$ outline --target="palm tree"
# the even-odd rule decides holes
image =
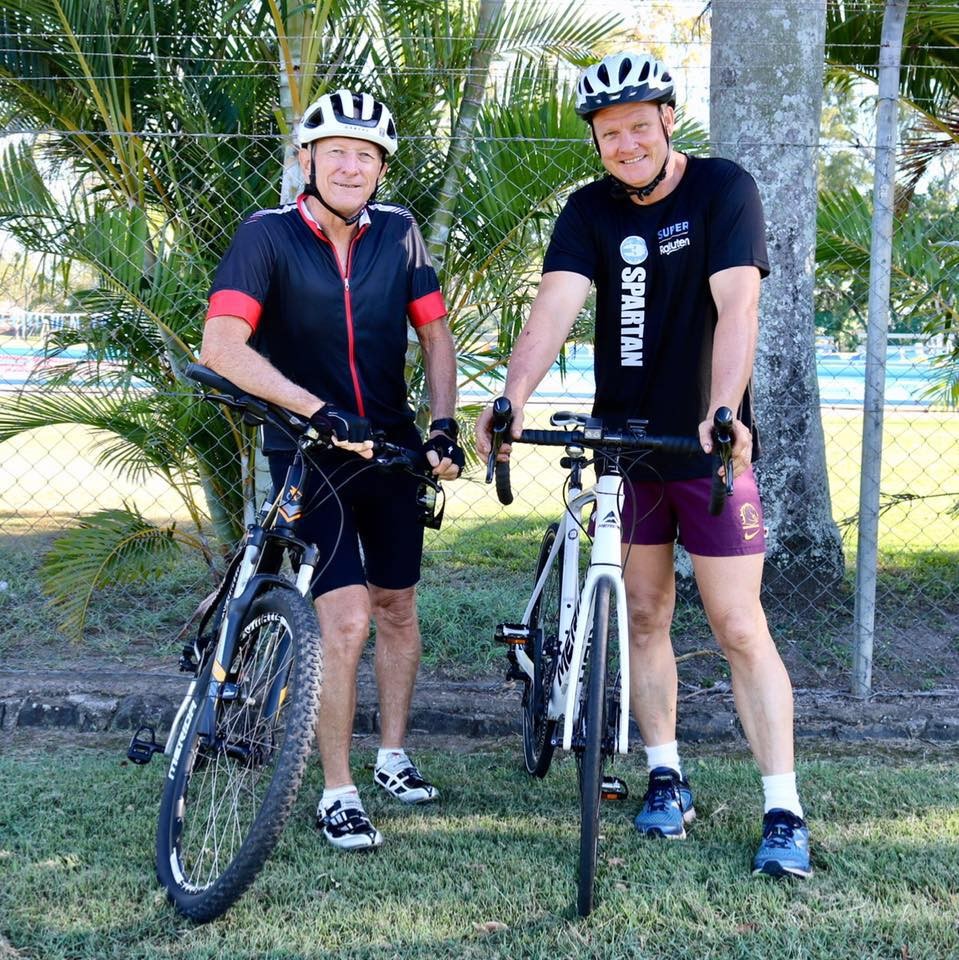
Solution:
[[[89,322],[78,332],[60,334],[55,347],[85,342],[95,363],[66,368],[0,407],[0,441],[51,422],[85,424],[106,437],[100,459],[131,475],[159,471],[180,495],[192,522],[189,531],[150,523],[132,509],[102,511],[63,536],[44,567],[48,589],[65,607],[70,630],[77,633],[95,587],[150,570],[144,558],[183,542],[199,548],[212,566],[242,528],[243,502],[253,451],[249,430],[194,403],[181,371],[197,350],[206,291],[215,265],[240,218],[250,210],[275,204],[293,123],[307,102],[329,88],[361,85],[386,99],[400,119],[403,147],[390,175],[391,195],[413,208],[438,256],[465,377],[496,367],[517,331],[544,234],[561,194],[592,170],[591,154],[559,80],[562,64],[580,62],[616,25],[617,17],[589,17],[573,2],[560,9],[544,0],[503,4],[497,0],[328,0],[308,9],[282,0],[237,5],[219,0],[139,0],[121,5],[69,0],[0,0],[6,42],[0,54],[0,125],[24,133],[0,154],[0,224],[52,265],[86,264],[98,278],[94,287],[74,293]],[[196,481],[204,488],[205,506],[193,494]]]
[[[942,401],[959,406],[959,328],[956,305],[959,299],[959,253],[951,240],[937,237],[934,225],[925,221],[915,202],[915,189],[936,160],[959,151],[959,12],[954,5],[911,4],[906,12],[899,93],[909,130],[903,144],[897,193],[891,309],[894,315],[925,314],[924,333],[944,337],[948,350],[938,359],[944,377],[934,392]],[[878,82],[878,55],[883,13],[882,2],[851,6],[830,0],[827,13],[827,79],[840,91],[849,91],[857,81]],[[826,196],[820,211],[820,237],[817,252],[817,267],[822,274],[845,277],[854,264],[861,265],[861,198],[847,191],[843,196]],[[837,222],[836,216],[849,216],[848,224]]]

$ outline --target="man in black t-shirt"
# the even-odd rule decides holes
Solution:
[[[695,814],[689,782],[683,778],[676,739],[677,672],[669,632],[675,604],[674,542],[688,549],[708,618],[730,666],[738,713],[762,774],[765,799],[762,842],[752,862],[754,874],[809,876],[808,834],[794,779],[791,683],[768,630],[759,597],[765,546],[762,512],[751,464],[755,456],[750,384],[757,334],[760,279],[769,273],[761,202],[753,179],[734,162],[687,156],[672,149],[675,97],[673,76],[661,62],[648,55],[624,51],[587,68],[578,82],[576,110],[588,123],[607,176],[573,193],[559,217],[546,254],[539,291],[510,360],[504,392],[514,408],[513,437],[522,430],[524,405],[558,355],[593,283],[596,287],[594,415],[610,421],[644,418],[652,435],[698,435],[704,452],[698,459],[652,454],[631,465],[624,480],[623,553],[630,626],[631,702],[646,748],[650,777],[635,827],[644,835],[681,839]],[[733,458],[736,490],[719,519],[708,516],[712,414],[722,405],[735,410]],[[489,453],[490,409],[477,422],[478,452]]]
[[[347,851],[378,846],[383,838],[367,817],[350,771],[349,754],[355,712],[357,667],[374,619],[377,625],[375,667],[380,700],[381,745],[372,779],[403,803],[429,802],[439,797],[403,750],[407,719],[421,652],[415,597],[423,543],[423,527],[418,518],[415,479],[368,468],[373,428],[406,447],[423,447],[437,477],[456,479],[464,463],[454,420],[456,357],[437,278],[414,218],[403,207],[371,202],[398,142],[391,111],[368,94],[340,90],[322,96],[308,108],[299,127],[300,163],[307,186],[294,205],[257,212],[242,223],[220,265],[212,286],[200,360],[245,390],[310,418],[313,425],[332,433],[337,450],[315,455],[325,479],[322,491],[307,491],[297,536],[318,545],[320,559],[312,588],[324,646],[324,681],[317,735],[326,785],[317,810],[317,824],[331,844]],[[413,327],[422,349],[433,419],[425,447],[414,425],[403,374],[409,325]],[[265,432],[264,445],[275,486],[282,483],[295,450],[291,439],[274,430]]]

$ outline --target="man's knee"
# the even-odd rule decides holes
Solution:
[[[379,627],[385,626],[394,631],[408,631],[416,628],[417,622],[415,587],[399,590],[389,590],[371,586],[370,590],[371,596],[372,616]]]
[[[710,617],[718,644],[727,658],[754,658],[768,653],[768,647],[773,646],[762,609],[758,603],[753,607],[732,607]]]
[[[348,587],[319,596],[315,602],[324,645],[324,652],[336,656],[348,656],[358,659],[370,635],[370,610],[365,588],[357,587]]]

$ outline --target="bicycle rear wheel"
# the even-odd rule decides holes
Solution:
[[[161,804],[157,835],[157,875],[178,911],[195,921],[206,922],[224,913],[252,883],[275,846],[294,804],[311,748],[319,702],[322,662],[318,625],[310,603],[292,589],[273,588],[254,598],[241,628],[235,652],[223,682],[210,681],[214,658],[209,657],[197,684],[196,693],[172,757]],[[212,722],[213,736],[209,736],[210,682],[217,686]]]
[[[542,778],[548,773],[554,750],[553,737],[557,721],[548,719],[548,708],[559,648],[559,626],[564,548],[561,546],[532,612],[528,626],[530,638],[526,644],[526,653],[534,663],[534,678],[526,684],[523,699],[523,728],[524,762],[527,773]],[[548,527],[543,539],[534,578],[535,585],[546,565],[557,534],[558,525],[554,523]]]
[[[585,681],[585,698],[580,708],[581,716],[585,721],[584,744],[579,762],[579,777],[581,812],[581,827],[577,909],[579,915],[585,917],[592,911],[594,902],[594,886],[598,849],[600,796],[604,755],[603,749],[606,732],[606,679],[610,599],[610,584],[604,580],[597,585],[594,600],[592,638]]]

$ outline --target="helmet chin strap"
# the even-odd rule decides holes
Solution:
[[[668,164],[671,154],[671,145],[663,164],[656,176],[648,183],[641,187],[635,187],[628,184],[611,175],[613,182],[611,190],[614,196],[620,199],[634,197],[642,201],[650,196],[666,177]]]
[[[362,216],[368,204],[374,200],[378,190],[379,183],[378,181],[371,195],[354,215],[348,217],[328,203],[321,195],[316,184],[315,160],[311,148],[310,155],[310,177],[304,189],[304,194],[316,198],[324,208],[340,219],[348,226],[354,225]]]

